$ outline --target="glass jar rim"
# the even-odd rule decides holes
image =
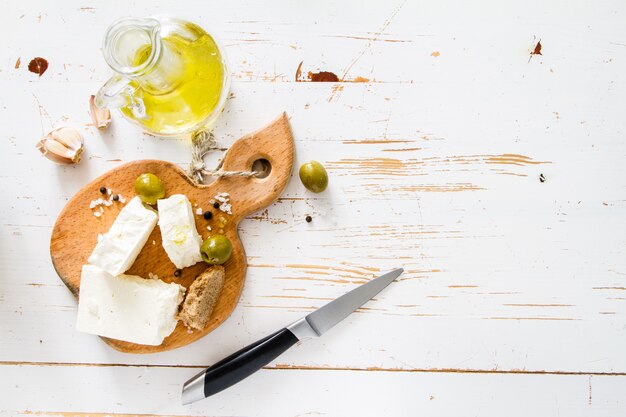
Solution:
[[[120,19],[111,24],[105,33],[103,44],[103,54],[106,62],[117,73],[130,77],[137,77],[147,72],[157,62],[160,55],[162,47],[160,38],[161,24],[158,19],[152,18],[135,18],[129,17]],[[122,36],[130,30],[137,30],[137,29],[145,31],[148,35],[151,48],[149,56],[138,65],[129,65],[120,61],[116,55],[117,44]]]

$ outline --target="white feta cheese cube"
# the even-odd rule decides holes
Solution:
[[[90,264],[97,266],[112,275],[116,276],[128,270],[132,265],[148,239],[157,222],[157,215],[155,211],[144,207],[139,197],[135,197],[123,208],[107,233],[103,235],[99,235],[97,244],[88,260]]]
[[[114,276],[93,265],[84,265],[82,269],[80,287],[78,313],[76,327],[78,331],[145,345],[160,345],[166,337],[172,333],[177,323],[178,306],[182,302],[185,290],[183,286],[173,283],[168,284],[158,279],[145,279],[137,276],[127,275]]]
[[[184,194],[173,195],[166,199],[161,199],[157,201],[159,216],[159,225],[162,237],[162,244],[168,256],[174,265],[179,269],[193,265],[202,260],[200,253],[200,248],[202,241],[200,236],[197,231],[191,204]]]

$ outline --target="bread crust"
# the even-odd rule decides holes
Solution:
[[[189,288],[181,310],[178,317],[189,329],[202,330],[207,324],[224,285],[225,277],[224,268],[220,265],[216,265],[207,268],[205,271],[198,275]]]

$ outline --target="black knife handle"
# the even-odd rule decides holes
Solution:
[[[240,350],[221,360],[205,370],[204,387],[204,392],[206,398],[225,389],[233,385],[254,373],[284,352],[296,343],[298,339],[290,330],[284,328]]]

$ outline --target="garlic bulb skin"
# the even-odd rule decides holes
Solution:
[[[47,158],[59,164],[74,164],[79,163],[83,149],[84,140],[82,134],[75,129],[68,127],[62,127],[53,130],[47,134],[37,143],[36,148]]]
[[[99,129],[106,129],[111,122],[111,114],[109,109],[102,109],[98,107],[95,103],[95,96],[91,94],[90,99],[90,114],[93,124]]]

